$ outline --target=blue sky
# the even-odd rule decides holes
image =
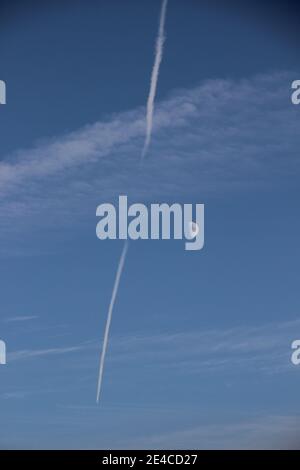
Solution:
[[[0,108],[1,141],[0,150],[0,271],[1,279],[0,338],[7,342],[8,364],[0,367],[1,448],[165,448],[296,447],[299,421],[298,398],[299,370],[290,363],[292,341],[299,338],[299,184],[300,108],[291,105],[291,82],[299,77],[297,49],[283,17],[281,23],[275,14],[268,20],[263,10],[245,3],[243,8],[188,1],[170,0],[166,21],[167,39],[159,79],[152,144],[141,174],[137,167],[145,133],[145,105],[149,86],[160,1],[45,2],[43,8],[32,1],[26,8],[16,1],[15,7],[3,6],[5,22],[0,41],[1,77],[7,84],[7,105]],[[95,404],[99,356],[108,306],[122,243],[117,241],[100,242],[95,236],[97,204],[115,201],[119,194],[128,194],[132,202],[198,202],[206,205],[205,249],[199,252],[185,252],[183,242],[153,241],[131,243],[115,307],[100,406]]]

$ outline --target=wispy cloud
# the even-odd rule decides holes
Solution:
[[[24,398],[32,396],[33,392],[31,391],[19,390],[15,390],[17,391],[12,391],[3,393],[0,395],[2,399],[6,400],[11,399],[24,399]]]
[[[39,317],[34,315],[33,315],[31,316],[19,316],[9,317],[4,319],[4,322],[9,323],[21,322],[25,322],[37,319]]]
[[[208,423],[184,429],[176,430],[154,435],[148,435],[144,437],[140,437],[135,440],[135,445],[137,448],[162,449],[170,448],[175,449],[277,449],[286,449],[299,448],[299,443],[296,439],[300,429],[300,416],[282,415],[260,415],[250,418],[249,416],[242,419],[216,423],[214,424]]]
[[[167,368],[175,375],[194,375],[215,373],[217,371],[222,374],[259,373],[265,374],[284,373],[296,370],[291,361],[291,344],[295,337],[295,331],[300,331],[300,320],[296,319],[292,321],[262,324],[254,326],[208,329],[202,329],[190,331],[171,332],[120,336],[112,335],[111,340],[111,353],[108,361],[114,365],[113,370],[117,371],[125,365],[129,370],[132,364],[141,364],[145,367],[160,368]],[[75,345],[62,345],[52,348],[24,349],[8,353],[8,361],[17,361],[49,356],[80,353],[80,359],[76,363],[77,369],[83,363],[86,370],[94,367],[94,357],[98,350],[98,337]]]
[[[231,171],[233,163],[237,163],[239,175],[243,170],[256,170],[251,164],[266,163],[274,150],[274,162],[289,144],[295,143],[297,137],[294,133],[299,127],[294,109],[290,104],[288,92],[285,88],[289,78],[288,74],[258,76],[248,80],[209,80],[195,89],[178,91],[158,105],[155,127],[159,133],[155,149],[155,154],[159,153],[161,158],[152,165],[161,169],[160,161],[163,157],[163,163],[185,163],[187,171],[186,157],[189,163],[195,163],[194,159],[201,165],[215,167],[215,173],[221,164],[227,163]],[[66,175],[77,182],[78,190],[86,188],[84,184],[85,179],[90,173],[86,171],[86,167],[94,169],[93,165],[101,162],[109,157],[116,166],[112,165],[111,169],[115,168],[114,178],[118,181],[118,173],[123,173],[128,160],[138,158],[138,151],[143,133],[143,109],[139,109],[114,115],[111,120],[100,122],[27,150],[20,150],[0,162],[0,191],[2,196],[6,196],[26,183],[26,189],[30,194],[33,187],[28,188],[27,183],[33,184],[51,176],[59,177],[55,182],[58,187]],[[278,136],[276,132],[281,125],[283,134]],[[81,166],[80,174],[71,172]],[[255,141],[250,139],[256,135]]]
[[[84,350],[88,347],[85,343],[84,345],[65,347],[48,348],[42,349],[26,349],[22,350],[14,351],[8,354],[8,362],[12,362],[16,361],[25,360],[43,357],[61,355],[72,353],[76,353]]]
[[[300,159],[297,150],[300,144],[300,123],[295,107],[290,105],[289,89],[287,85],[292,75],[288,73],[278,73],[241,80],[209,80],[190,90],[179,90],[157,105],[154,125],[156,138],[152,145],[152,158],[144,164],[143,178],[136,178],[136,169],[144,134],[144,109],[140,108],[124,113],[115,114],[111,118],[41,144],[32,149],[20,150],[0,161],[0,207],[1,241],[9,242],[13,233],[17,236],[22,231],[24,241],[29,227],[31,232],[40,226],[41,215],[47,210],[47,220],[43,220],[43,227],[73,223],[85,214],[93,212],[99,201],[111,200],[124,191],[141,201],[156,198],[184,197],[218,191],[237,190],[259,186],[292,184],[298,178],[300,170]],[[14,251],[22,244],[14,240]]]
[[[155,368],[166,368],[174,374],[202,375],[216,372],[230,376],[242,373],[261,373],[265,374],[282,373],[295,370],[291,362],[291,343],[295,335],[295,331],[300,328],[300,319],[291,322],[273,323],[257,326],[250,326],[188,332],[169,333],[153,335],[146,335],[112,338],[111,356],[110,360],[123,367],[124,362],[129,367],[131,358],[136,367],[137,361],[145,366]]]

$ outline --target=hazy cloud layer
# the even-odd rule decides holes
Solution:
[[[167,433],[154,435],[148,435],[143,438],[139,438],[134,442],[140,449],[147,448],[164,449],[168,448],[177,449],[242,449],[299,449],[299,440],[294,438],[299,434],[300,424],[300,420],[299,416],[264,415],[251,418],[247,417],[239,421],[220,422],[215,424],[206,424]]]
[[[151,148],[151,156],[140,173],[137,168],[144,137],[144,108],[114,115],[107,119],[51,141],[37,144],[33,149],[20,150],[0,161],[0,212],[1,238],[5,240],[12,231],[26,233],[28,226],[40,225],[40,216],[47,211],[47,218],[43,218],[43,227],[53,223],[70,224],[84,213],[91,215],[99,203],[108,201],[125,192],[139,201],[168,198],[177,199],[195,196],[202,199],[208,192],[220,192],[269,186],[276,187],[294,183],[299,175],[299,164],[300,124],[297,111],[290,101],[290,73],[277,73],[238,81],[228,80],[209,80],[190,90],[179,90],[157,105],[154,126],[155,132]]]
[[[177,332],[169,332],[144,335],[112,336],[110,352],[108,361],[114,363],[114,370],[140,366],[156,368],[168,368],[173,375],[218,373],[232,375],[251,372],[276,373],[283,373],[297,370],[291,362],[291,343],[295,338],[295,331],[300,331],[300,320],[272,323],[256,326],[250,326]],[[72,353],[80,353],[80,359],[75,357],[76,367],[81,368],[81,364],[88,370],[94,367],[99,348],[99,342],[97,338],[75,345],[61,345],[51,348],[24,349],[10,352],[8,360],[12,361]]]

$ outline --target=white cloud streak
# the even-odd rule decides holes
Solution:
[[[112,295],[109,306],[107,319],[105,329],[103,343],[100,360],[99,373],[96,400],[98,404],[99,402],[101,390],[104,368],[110,328],[112,317],[114,307],[118,291],[120,280],[126,259],[128,248],[128,240],[124,244],[119,263],[113,288]]]
[[[83,350],[87,348],[87,345],[79,345],[81,346],[60,347],[44,349],[35,349],[29,350],[25,349],[25,350],[14,351],[8,354],[8,362],[12,362],[37,358],[42,357],[57,355],[61,355],[65,354],[78,352]]]
[[[155,122],[158,138],[155,142],[154,152],[160,156],[159,161],[149,161],[147,172],[151,173],[154,167],[159,169],[159,173],[166,165],[169,175],[171,162],[180,171],[179,166],[184,165],[186,175],[189,176],[189,168],[196,163],[200,166],[205,166],[205,177],[201,183],[218,172],[221,177],[220,170],[226,163],[227,173],[235,166],[240,174],[245,165],[250,164],[248,170],[253,170],[258,163],[265,160],[274,151],[274,161],[278,151],[287,150],[287,143],[298,148],[299,122],[297,118],[297,110],[290,106],[285,86],[291,74],[279,74],[254,77],[248,80],[235,81],[231,80],[207,80],[196,88],[174,92],[169,98],[158,105]],[[101,121],[43,143],[39,143],[33,148],[20,150],[3,158],[0,162],[0,193],[1,197],[0,216],[3,212],[3,204],[9,209],[19,209],[20,214],[24,209],[24,200],[20,198],[14,201],[16,195],[25,193],[33,208],[37,189],[41,193],[41,187],[45,190],[45,183],[51,184],[53,178],[57,192],[67,179],[72,182],[72,189],[81,195],[89,189],[94,192],[99,184],[102,191],[109,195],[108,187],[113,184],[114,189],[127,174],[126,169],[131,173],[143,134],[143,109],[139,108],[134,110],[113,115],[105,121]],[[99,165],[110,162],[109,171],[113,179]],[[98,166],[98,179],[90,177],[95,173],[95,165]],[[278,136],[279,128],[282,134]]]
[[[62,237],[63,226],[74,227],[76,220],[83,226],[82,220],[101,201],[112,200],[124,190],[131,197],[141,202],[156,199],[202,197],[211,194],[248,190],[261,187],[265,190],[267,185],[280,188],[298,182],[300,170],[299,149],[300,143],[300,123],[295,106],[290,106],[289,93],[286,84],[294,74],[282,73],[257,76],[242,80],[207,80],[191,90],[178,90],[157,105],[154,124],[156,137],[152,144],[153,158],[145,160],[143,178],[137,178],[135,170],[144,136],[144,110],[140,108],[116,114],[107,119],[37,145],[33,148],[18,151],[3,158],[0,163],[0,256],[23,255],[30,252],[26,238],[28,233],[32,237],[42,226],[46,230],[59,226]]]
[[[136,368],[137,360],[142,367],[153,368],[153,377],[159,368],[168,369],[169,379],[171,371],[174,375],[192,375],[196,377],[200,375],[208,375],[217,373],[223,376],[229,376],[247,373],[268,375],[296,371],[291,362],[291,344],[294,337],[294,332],[299,330],[300,320],[294,320],[280,323],[268,323],[257,326],[250,326],[198,331],[173,332],[149,335],[140,335],[112,338],[112,355],[111,360],[121,368],[125,362],[128,366],[132,361]]]
[[[165,37],[164,29],[167,5],[168,0],[163,0],[160,17],[158,37],[156,43],[156,51],[154,64],[151,79],[150,90],[147,103],[146,124],[146,136],[141,158],[142,163],[150,145],[153,123],[154,103],[156,94],[160,65],[162,60]],[[124,245],[119,264],[109,308],[100,360],[100,364],[96,400],[99,404],[106,353],[108,343],[109,333],[113,310],[114,305],[117,294],[121,276],[125,262],[128,248],[128,242],[126,241]]]
[[[153,124],[154,105],[157,89],[160,67],[162,61],[163,55],[163,51],[165,40],[165,25],[167,6],[168,0],[163,0],[161,9],[158,34],[156,42],[156,50],[154,63],[152,71],[149,94],[147,103],[146,122],[146,135],[143,149],[141,157],[141,161],[142,163],[148,151],[151,140]]]
[[[38,318],[38,316],[32,315],[30,316],[19,316],[11,317],[4,319],[4,322],[9,323],[21,322],[25,322],[34,320]]]

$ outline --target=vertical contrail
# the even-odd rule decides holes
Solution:
[[[147,103],[146,124],[146,135],[143,149],[141,157],[141,162],[143,162],[148,150],[151,140],[152,131],[153,123],[154,103],[156,95],[159,73],[160,65],[162,60],[163,54],[163,48],[165,40],[165,23],[167,6],[168,0],[163,0],[161,9],[158,34],[156,42],[155,60],[152,71],[149,94]]]
[[[97,390],[97,395],[96,399],[97,403],[99,403],[103,374],[106,353],[108,341],[110,327],[114,305],[118,291],[120,280],[125,262],[128,249],[128,241],[126,241],[123,248],[118,267],[113,288],[111,300],[109,306],[108,314],[104,334],[102,350],[100,360],[99,374]]]
[[[168,0],[163,0],[161,9],[158,34],[156,42],[155,59],[152,71],[149,95],[147,103],[146,124],[146,135],[140,163],[142,164],[145,156],[146,155],[150,144],[153,124],[154,103],[156,95],[157,86],[160,66],[163,54],[163,48],[165,40],[165,23],[167,6]],[[96,400],[99,404],[105,360],[106,353],[113,310],[119,286],[120,280],[126,259],[128,248],[128,242],[126,239],[119,263],[116,276],[111,299],[109,307],[103,342],[102,350],[100,360],[99,374]]]

